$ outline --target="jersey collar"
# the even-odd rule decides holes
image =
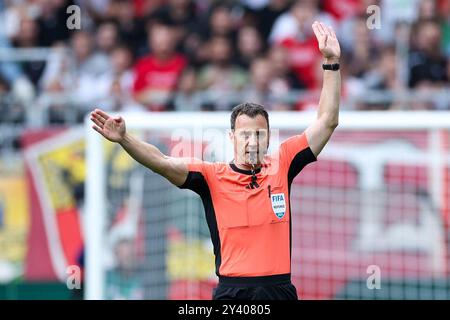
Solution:
[[[252,175],[252,170],[247,170],[241,169],[236,166],[233,161],[229,163],[232,170],[239,173],[248,175]],[[258,168],[253,172],[256,174],[260,173],[262,166]]]

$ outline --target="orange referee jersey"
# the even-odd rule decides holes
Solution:
[[[212,163],[199,160],[188,164],[189,174],[184,184],[179,188],[192,190],[200,195],[205,209],[206,218],[214,248],[216,271],[217,276],[232,277],[255,277],[288,274],[291,272],[291,230],[290,189],[293,179],[307,164],[317,160],[309,147],[305,133],[291,137],[282,143],[278,151],[274,154],[266,156],[264,165],[255,171],[256,177],[256,183],[252,184],[251,171],[239,169],[232,163]]]

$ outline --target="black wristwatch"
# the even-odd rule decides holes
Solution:
[[[327,70],[336,71],[340,69],[340,65],[339,63],[335,63],[333,64],[322,64],[322,66],[323,70]]]

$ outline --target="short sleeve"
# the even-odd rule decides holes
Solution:
[[[184,189],[188,189],[193,191],[199,193],[200,189],[207,183],[207,176],[208,167],[209,163],[195,158],[191,158],[187,160],[188,171],[188,175],[185,182],[177,188]]]
[[[288,172],[290,181],[308,164],[317,160],[316,156],[313,153],[309,146],[305,133],[301,133],[303,134],[293,136],[284,141],[280,146],[279,150],[280,162],[287,172]]]

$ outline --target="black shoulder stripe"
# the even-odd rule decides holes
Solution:
[[[198,193],[194,188],[198,189],[199,183],[201,183],[201,180],[205,180],[203,176],[200,172],[193,171],[189,171],[187,177],[185,181],[182,185],[178,186],[178,188],[183,189],[189,189]]]
[[[206,180],[201,172],[189,171],[186,181],[178,188],[183,189],[189,189],[200,195],[203,205],[205,213],[207,224],[209,229],[215,257],[216,274],[219,276],[219,272],[221,264],[221,245],[218,228],[216,216],[214,206],[212,199],[210,190]]]
[[[293,180],[300,172],[306,165],[317,160],[316,156],[315,156],[310,148],[311,147],[308,147],[302,150],[303,151],[298,152],[291,162],[288,172],[288,182],[289,186],[290,186]]]

